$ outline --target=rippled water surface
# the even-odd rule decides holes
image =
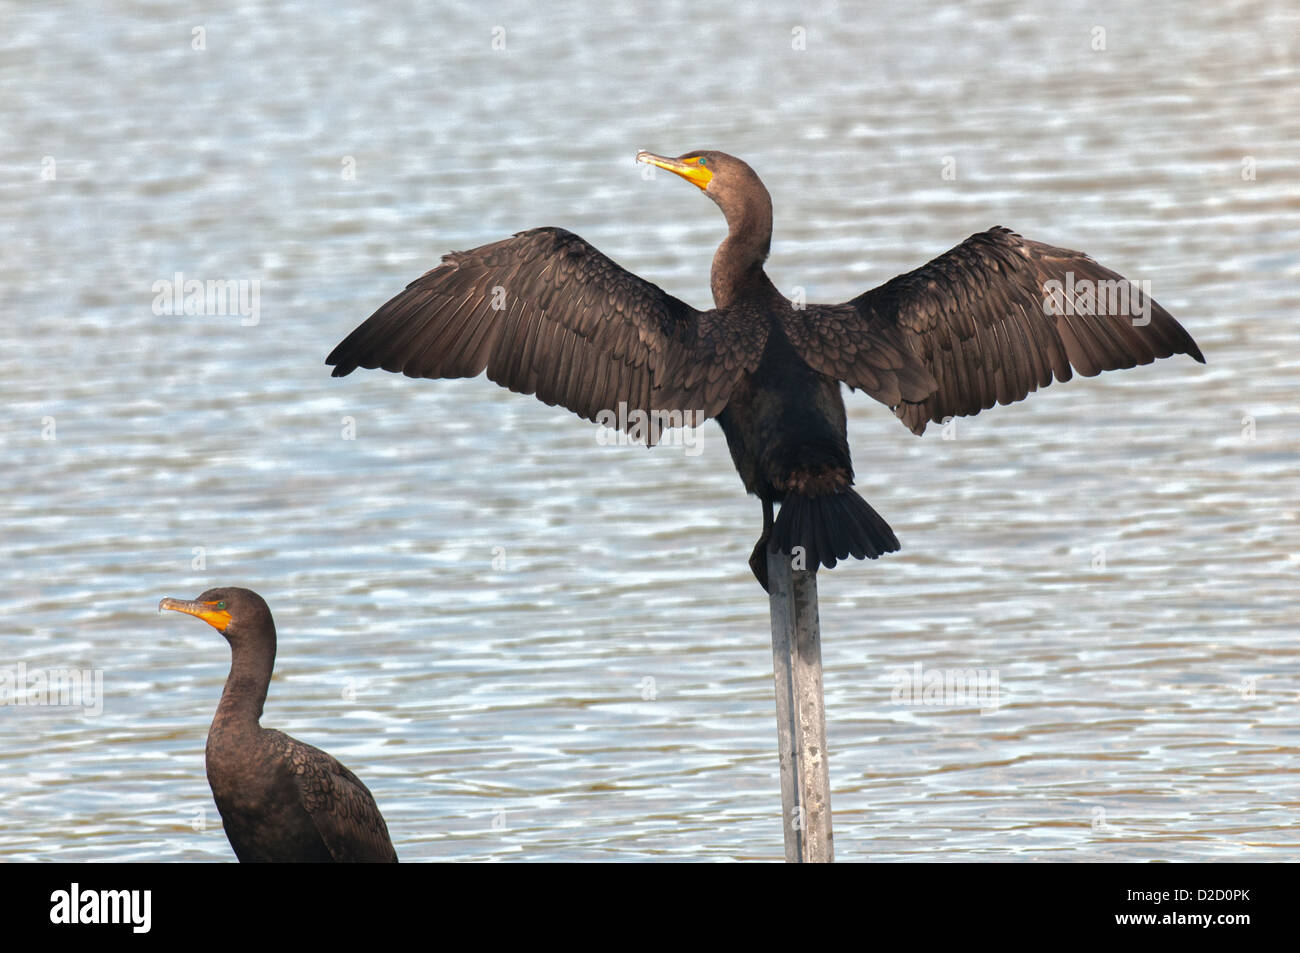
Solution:
[[[863,394],[847,398],[859,486],[903,540],[902,553],[820,575],[836,848],[839,860],[1294,860],[1300,852],[1297,622],[1300,245],[1299,18],[1291,5],[973,3],[946,9],[890,4],[875,11],[694,4],[482,5],[452,13],[388,1],[328,14],[292,1],[188,12],[169,4],[3,4],[0,68],[0,445],[7,477],[0,503],[0,666],[100,671],[103,708],[0,706],[0,857],[22,860],[232,860],[203,773],[203,740],[229,664],[226,643],[198,620],[154,612],[158,598],[241,584],[265,594],[279,623],[280,655],[264,722],[333,751],[375,791],[402,860],[780,859],[782,853],[767,603],[745,564],[761,524],[713,423],[700,430],[700,450],[600,446],[591,424],[480,380],[428,382],[370,371],[331,380],[322,358],[345,333],[441,255],[541,224],[563,225],[697,307],[708,304],[708,262],[725,229],[716,207],[675,178],[643,178],[633,153],[715,147],[746,157],[771,188],[777,215],[769,273],[785,292],[842,301],[996,223],[1091,255],[1151,288],[1196,337],[1209,364],[1182,359],[1062,385],[917,439]],[[258,316],[156,313],[154,285],[175,277],[259,282]],[[988,668],[999,675],[999,706],[900,704],[895,674]]]

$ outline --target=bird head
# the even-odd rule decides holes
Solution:
[[[757,182],[758,178],[746,162],[727,154],[712,150],[698,150],[685,153],[675,158],[666,157],[643,151],[636,154],[636,161],[659,167],[678,175],[695,185],[716,200],[719,195],[731,189],[741,188],[749,180]]]
[[[265,601],[256,592],[241,588],[216,588],[207,590],[194,600],[163,598],[159,604],[159,610],[170,610],[192,615],[203,620],[223,634],[232,643],[242,635],[262,632],[271,622],[271,613]]]
[[[757,175],[747,163],[733,156],[713,150],[699,150],[685,153],[675,159],[643,151],[636,154],[636,161],[667,170],[694,184],[718,205],[731,224],[748,223],[771,232],[771,201],[769,193]]]

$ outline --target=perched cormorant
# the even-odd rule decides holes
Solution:
[[[206,743],[206,771],[228,838],[240,862],[397,862],[397,858],[384,820],[371,793],[351,771],[327,753],[259,723],[273,670],[276,648],[275,628],[268,605],[257,593],[241,588],[210,589],[193,601],[163,598],[158,607],[194,615],[216,628],[231,643],[232,665]]]
[[[975,235],[921,267],[839,305],[794,304],[777,290],[762,268],[770,247],[773,209],[768,191],[745,161],[708,149],[672,158],[641,152],[635,159],[675,173],[700,188],[723,212],[730,230],[712,260],[713,310],[700,311],[626,270],[577,235],[556,227],[537,228],[464,252],[453,252],[354,330],[326,359],[337,377],[364,366],[428,378],[487,377],[509,389],[563,406],[587,419],[635,429],[653,443],[659,432],[645,422],[718,419],[745,487],[763,503],[764,528],[749,564],[766,589],[766,544],[785,554],[802,547],[808,569],[850,556],[875,558],[900,546],[888,524],[854,491],[840,381],[886,404],[918,436],[928,424],[1014,402],[1053,381],[1143,364],[1181,352],[1204,364],[1200,350],[1181,325],[1136,286],[1081,253],[1034,242],[998,226]],[[774,522],[772,503],[783,504]]]

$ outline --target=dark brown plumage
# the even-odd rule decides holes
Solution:
[[[261,597],[248,589],[226,588],[205,591],[197,600],[162,599],[158,607],[190,614],[206,621],[224,635],[232,648],[232,666],[206,742],[206,773],[230,843],[240,862],[394,862],[398,861],[383,818],[369,789],[347,768],[327,753],[278,731],[262,728],[259,723],[273,669],[276,648],[275,627],[268,607]]]
[[[1084,254],[1029,241],[1002,227],[979,233],[930,262],[844,304],[796,306],[774,287],[761,267],[769,251],[772,223],[771,196],[747,163],[723,153],[701,150],[673,159],[641,152],[636,159],[672,171],[698,186],[721,207],[730,228],[711,266],[714,309],[701,312],[622,268],[579,237],[556,227],[534,229],[470,251],[452,253],[352,332],[326,359],[339,377],[365,366],[427,378],[487,376],[499,384],[594,420],[608,411],[629,428],[655,412],[693,412],[695,421],[717,417],[744,485],[764,503],[764,531],[751,557],[751,568],[766,588],[765,543],[796,558],[796,567],[830,566],[848,556],[873,558],[900,547],[889,525],[854,491],[840,381],[885,403],[917,435],[933,422],[1017,401],[1051,381],[1143,364],[1181,352],[1205,362],[1191,336],[1159,305]],[[774,521],[772,503],[783,504]]]

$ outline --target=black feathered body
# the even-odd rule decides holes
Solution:
[[[779,326],[770,327],[767,345],[756,371],[743,376],[733,389],[729,403],[717,419],[725,435],[732,458],[747,491],[767,501],[782,502],[787,491],[815,479],[824,490],[842,489],[852,484],[853,473],[847,441],[846,415],[839,382],[811,369],[792,348]],[[755,315],[753,320],[768,320]]]
[[[207,775],[227,836],[239,861],[247,863],[305,862],[330,863],[396,862],[396,857],[384,820],[372,795],[356,775],[328,753],[276,730],[238,724],[238,720],[218,717],[210,729],[206,749]]]
[[[259,728],[244,732],[217,719],[210,728],[206,749],[207,775],[228,839],[239,861],[246,863],[292,861],[329,863],[333,860],[308,812],[304,809],[290,760],[292,747],[287,736]]]
[[[873,558],[900,547],[889,525],[852,489],[854,474],[847,438],[847,422],[840,381],[813,369],[789,341],[785,330],[796,318],[794,306],[765,281],[757,282],[753,293],[724,311],[732,321],[767,322],[766,345],[755,370],[739,377],[728,403],[717,419],[726,437],[731,457],[747,491],[763,500],[766,514],[774,503],[782,505],[774,525],[766,528],[750,564],[766,586],[765,549],[792,555],[800,568],[833,567],[838,560],[851,556]]]

